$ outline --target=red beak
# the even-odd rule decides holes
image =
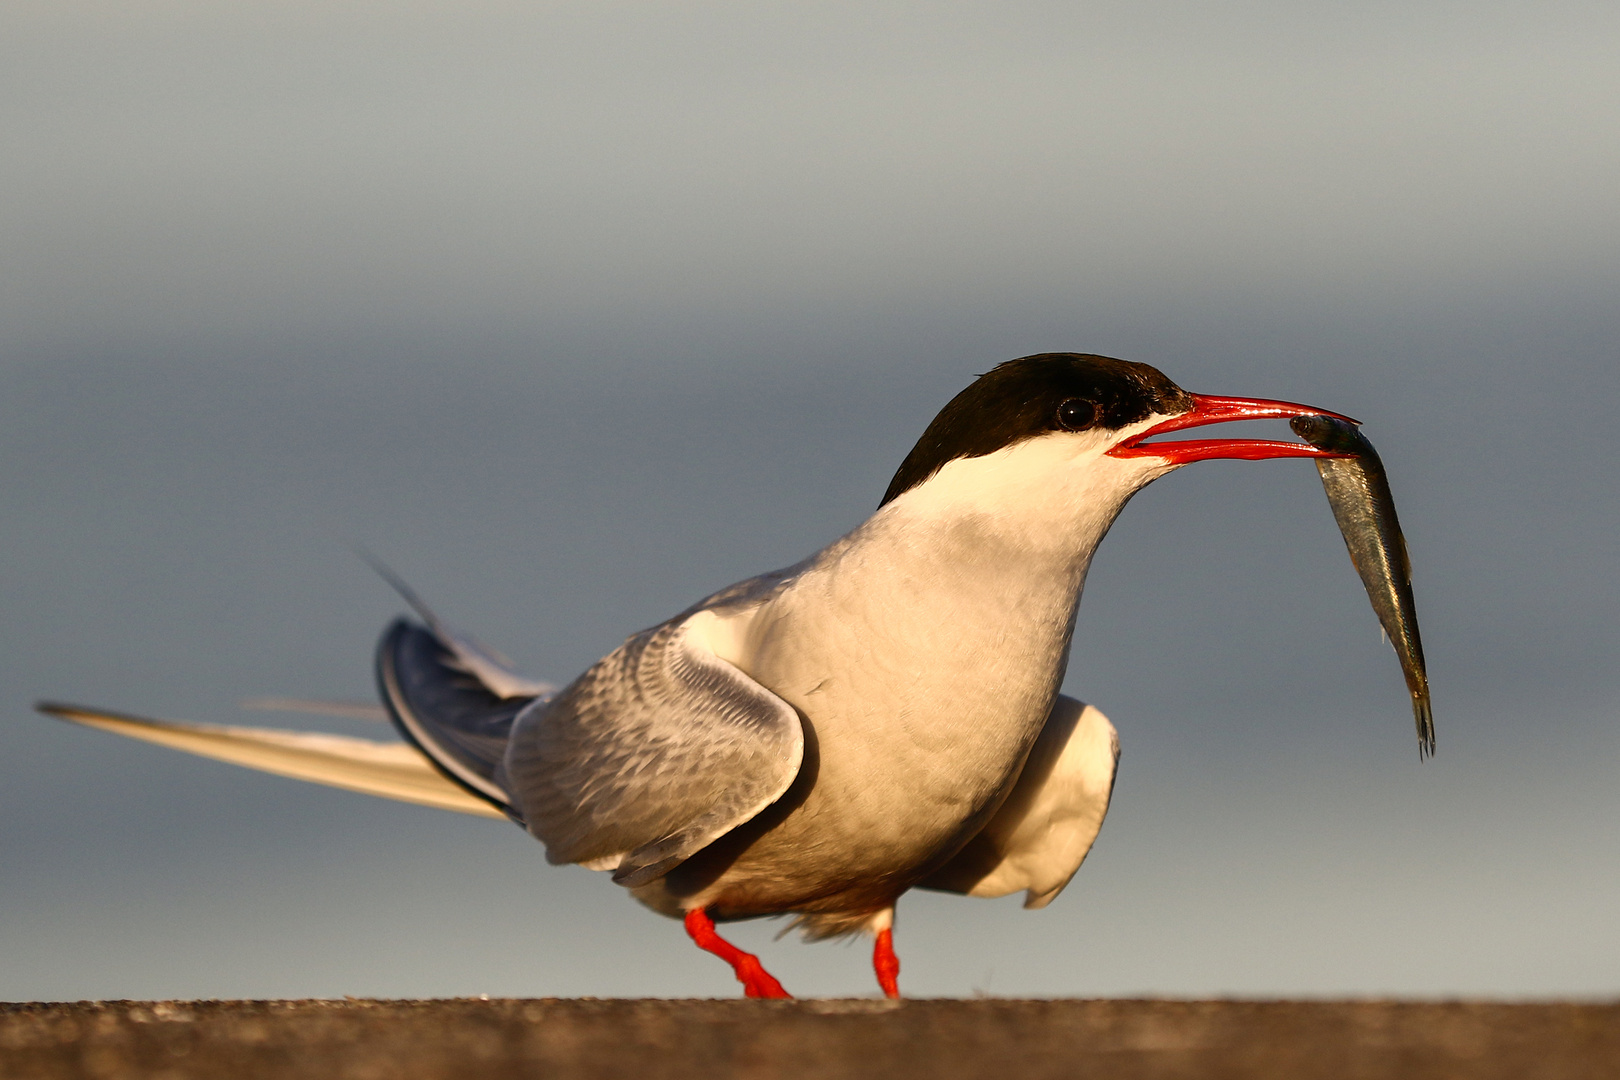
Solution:
[[[1117,457],[1155,456],[1179,465],[1207,459],[1261,460],[1290,457],[1335,457],[1346,456],[1304,443],[1251,440],[1200,440],[1164,442],[1144,445],[1142,441],[1152,436],[1187,428],[1241,420],[1323,415],[1360,425],[1358,421],[1319,408],[1275,400],[1215,397],[1194,394],[1194,407],[1107,451],[1109,455]]]

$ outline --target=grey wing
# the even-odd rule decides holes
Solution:
[[[1119,756],[1118,733],[1098,709],[1061,694],[1013,789],[993,818],[959,853],[922,883],[922,887],[982,897],[995,897],[1026,890],[1025,908],[1042,908],[1058,895],[1084,862],[1107,813]]]
[[[770,805],[791,786],[803,758],[803,732],[798,714],[791,706],[712,650],[708,634],[719,622],[712,612],[702,611],[634,636],[548,702],[531,707],[519,717],[507,750],[504,779],[531,832],[546,844],[548,860],[614,870],[614,881],[632,887],[650,882]]]
[[[498,699],[526,699],[548,696],[556,690],[555,685],[526,678],[513,670],[511,661],[471,636],[454,628],[439,617],[405,581],[383,562],[368,552],[360,549],[359,554],[417,613],[427,624],[440,645],[455,658],[457,666],[477,680],[483,689]]]

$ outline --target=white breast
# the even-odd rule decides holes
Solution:
[[[978,830],[1008,794],[1048,716],[1062,680],[1079,595],[1093,551],[1131,492],[1153,477],[1137,462],[1100,465],[1079,440],[1037,438],[980,458],[952,461],[934,478],[890,503],[860,528],[803,564],[762,602],[717,614],[706,635],[715,650],[799,710],[811,730],[817,773],[810,796],[778,829],[778,841],[811,845],[847,870],[883,871],[914,864]]]

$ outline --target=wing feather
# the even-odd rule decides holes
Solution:
[[[1060,694],[1012,792],[979,834],[920,886],[926,888],[980,897],[995,897],[1026,890],[1025,908],[1043,908],[1058,895],[1081,866],[1100,829],[1108,809],[1119,758],[1118,733],[1098,709]]]
[[[803,732],[798,714],[791,706],[712,650],[708,639],[718,617],[704,610],[634,636],[546,704],[520,715],[508,751],[505,778],[531,832],[544,842],[551,862],[617,866],[615,881],[632,887],[652,881],[776,801],[792,784],[803,758]]]
[[[506,816],[491,804],[473,796],[440,774],[418,751],[405,743],[373,741],[337,735],[164,721],[44,701],[36,706],[39,711],[62,719],[163,746],[273,774],[410,803],[503,820]]]
[[[494,696],[503,699],[544,697],[555,691],[553,684],[530,679],[517,673],[509,659],[471,636],[456,629],[437,615],[411,586],[378,558],[366,551],[359,549],[358,554],[417,612],[446,650],[451,653],[462,670],[473,677]]]

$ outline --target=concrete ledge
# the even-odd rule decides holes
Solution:
[[[558,1077],[639,1080],[802,1077],[1033,1080],[1087,1076],[1134,1078],[1435,1078],[1571,1080],[1620,1076],[1620,1004],[1095,1000],[794,1000],[537,1000],[138,1002],[0,1005],[0,1075],[7,1080],[164,1078],[416,1080]]]

